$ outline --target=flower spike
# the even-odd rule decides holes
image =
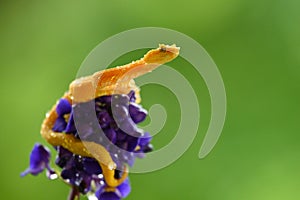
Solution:
[[[90,76],[83,77],[75,80],[69,85],[69,89],[47,114],[42,124],[41,131],[41,136],[50,144],[55,147],[58,153],[56,163],[62,169],[60,177],[71,186],[76,195],[71,195],[71,199],[80,193],[84,194],[91,193],[95,195],[95,186],[97,190],[96,194],[97,198],[103,199],[112,198],[118,199],[125,198],[130,191],[130,187],[128,177],[128,165],[132,167],[135,157],[143,158],[144,154],[152,150],[151,139],[150,134],[137,128],[136,124],[142,122],[148,113],[138,103],[140,102],[139,89],[135,84],[134,79],[145,74],[150,72],[159,66],[176,58],[179,53],[179,47],[160,44],[157,49],[150,50],[141,59],[125,65],[97,72]],[[28,169],[23,175],[28,173],[37,174],[45,168],[50,169],[48,165],[49,159],[48,153],[44,159],[42,155],[38,160],[41,164]],[[90,115],[86,108],[90,105],[93,107],[97,118],[96,123],[92,120]],[[80,115],[81,119],[86,120],[83,127],[76,127],[75,124],[76,115]],[[103,136],[110,140],[110,144],[103,143]],[[75,112],[80,107],[85,113]],[[102,133],[96,132],[99,127],[102,129]],[[116,100],[116,104],[112,104],[112,99]],[[79,137],[79,132],[84,134]],[[122,171],[118,170],[121,166]],[[117,148],[125,150],[121,151]]]

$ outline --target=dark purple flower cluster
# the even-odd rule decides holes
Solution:
[[[125,164],[132,166],[136,157],[143,157],[145,153],[152,151],[151,138],[150,133],[144,133],[136,124],[142,122],[148,113],[139,105],[135,103],[135,96],[133,91],[127,95],[118,95],[102,96],[88,102],[71,105],[66,99],[60,99],[57,105],[56,110],[58,117],[53,127],[53,131],[58,132],[64,132],[67,134],[74,134],[75,137],[85,141],[92,141],[101,145],[107,149],[117,166],[117,170],[115,170],[115,178],[118,179],[123,175],[121,170]],[[130,191],[130,186],[128,178],[120,185],[112,190],[108,188],[103,177],[101,168],[97,161],[93,158],[84,157],[74,154],[61,146],[56,146],[57,156],[55,163],[62,169],[60,176],[65,181],[71,185],[73,189],[83,194],[91,192],[96,188],[96,197],[101,200],[118,200],[127,196]],[[35,175],[47,168],[52,173],[49,164],[50,152],[40,145],[35,147],[31,154],[30,167],[24,174],[31,173]]]

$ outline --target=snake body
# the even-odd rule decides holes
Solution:
[[[136,102],[140,103],[139,90],[133,79],[150,72],[162,64],[170,61],[177,57],[179,53],[179,48],[174,45],[170,46],[166,45],[160,45],[159,48],[148,51],[141,59],[125,65],[97,72],[90,76],[83,77],[75,80],[70,84],[69,89],[62,97],[68,100],[72,104],[86,102],[104,95],[121,94],[127,94],[132,90],[134,90],[137,96]],[[81,156],[95,158],[98,162],[102,169],[103,176],[108,186],[114,188],[121,184],[128,176],[128,170],[126,164],[124,167],[124,171],[120,179],[116,179],[114,176],[116,168],[116,165],[113,161],[108,151],[101,145],[94,142],[87,141],[83,141],[77,138],[72,134],[68,134],[61,132],[54,132],[52,129],[58,116],[56,109],[57,104],[56,103],[47,114],[42,124],[41,131],[42,137],[50,144],[54,146],[61,146],[73,153]]]

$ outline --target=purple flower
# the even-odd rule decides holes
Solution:
[[[69,119],[66,127],[64,131],[67,133],[71,133],[75,134],[77,130],[76,129],[74,121],[74,118],[73,111],[71,111]]]
[[[66,149],[60,146],[57,149],[58,154],[55,162],[58,166],[62,168],[61,175],[62,178],[71,185],[75,189],[83,194],[85,194],[90,191],[91,187],[91,184],[92,180],[96,180],[98,176],[98,175],[102,173],[102,169],[101,168],[96,160],[92,158],[83,157],[76,155],[72,153]]]
[[[121,95],[119,94],[99,97],[91,101],[71,105],[67,99],[61,98],[57,104],[56,111],[58,116],[53,126],[52,130],[56,132],[63,132],[67,134],[74,134],[74,136],[82,140],[95,142],[105,147],[118,167],[115,171],[114,178],[121,179],[123,172],[119,169],[123,169],[124,163],[132,167],[136,157],[144,157],[146,153],[152,150],[152,146],[150,142],[152,138],[150,134],[137,127],[137,123],[143,122],[148,112],[139,105],[135,103],[135,95],[133,91],[127,95]],[[57,153],[55,164],[61,168],[60,177],[72,187],[72,192],[69,199],[73,199],[81,194],[93,193],[94,189],[97,188],[96,197],[100,200],[119,200],[128,196],[131,190],[128,177],[122,184],[114,188],[110,187],[106,185],[102,170],[97,160],[93,158],[84,157],[75,154],[61,146],[55,146]],[[53,174],[57,176],[53,170],[49,167],[50,155],[50,151],[45,147],[36,143],[30,156],[30,167],[20,175],[23,176],[29,173],[36,175],[47,169],[48,175],[52,180]]]
[[[62,132],[64,131],[66,126],[67,126],[67,124],[63,116],[59,116],[55,122],[54,126],[53,126],[52,130],[56,132]]]
[[[151,145],[150,143],[152,139],[152,137],[147,131],[144,136],[140,138],[139,143],[140,150],[138,151],[142,152],[147,153],[152,151],[153,149],[152,143]]]
[[[72,153],[66,149],[60,146],[58,146],[57,149],[57,156],[55,161],[56,165],[57,165],[62,168],[66,166],[66,165],[73,156],[73,153]]]
[[[111,190],[111,189],[106,187],[106,185],[104,185],[98,189],[96,193],[96,197],[100,200],[119,200],[123,198],[127,197],[131,190],[130,184],[128,179],[126,179],[122,184],[115,188],[115,190]]]
[[[70,113],[72,108],[71,105],[67,99],[61,98],[58,103],[56,107],[56,111],[59,116],[64,116],[62,115],[66,114]]]
[[[58,117],[52,129],[56,132],[63,132],[76,134],[76,130],[74,122],[73,114],[71,105],[67,99],[61,98],[58,102],[56,109],[57,115],[58,113]],[[68,121],[66,121],[65,116],[66,115],[70,114]]]
[[[54,171],[50,168],[49,164],[50,158],[50,150],[42,145],[38,143],[36,143],[30,155],[30,165],[28,169],[27,169],[22,173],[21,174],[22,177],[28,174],[29,173],[33,175],[37,175],[40,173],[45,169],[47,169],[49,174],[50,175],[54,173]]]
[[[76,168],[78,166],[72,166],[71,168],[65,169],[61,172],[61,177],[83,194],[85,194],[90,191],[91,187],[92,176],[89,175],[80,169]]]
[[[135,92],[132,90],[131,90],[128,95],[130,102],[135,102],[136,101]]]
[[[142,136],[139,140],[139,144],[138,142],[139,149],[135,150],[134,152],[136,156],[136,157],[143,158],[145,157],[145,153],[151,152],[153,149],[153,147],[151,143],[150,143],[152,139],[152,136],[147,132],[146,132],[143,137]]]
[[[143,121],[144,121],[147,115],[147,111],[144,109],[139,105],[135,103],[131,102],[129,106],[129,112],[132,119],[135,123],[139,123]]]

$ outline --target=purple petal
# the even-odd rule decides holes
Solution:
[[[56,132],[60,132],[64,131],[67,125],[67,124],[64,117],[63,116],[59,116],[56,120],[54,125],[52,129],[52,130]]]
[[[130,103],[131,102],[135,102],[136,101],[135,92],[132,90],[131,90],[128,95]]]
[[[96,193],[96,197],[100,200],[120,200],[121,198],[114,192],[106,192],[102,190],[103,191],[98,190]]]
[[[91,187],[92,176],[84,175],[83,178],[78,187],[79,191],[80,192],[84,194],[85,194],[90,191]]]
[[[116,193],[112,192],[104,192],[106,193],[102,193],[99,199],[104,200],[119,200],[122,198],[118,197],[118,195]]]
[[[147,111],[144,109],[139,105],[135,103],[130,103],[129,108],[129,113],[132,119],[135,123],[138,123],[144,121],[147,115]]]
[[[72,153],[66,149],[60,146],[58,146],[57,149],[58,152],[57,157],[55,161],[55,162],[58,166],[62,168],[66,166],[67,162],[73,157],[73,153]]]
[[[131,190],[131,188],[130,183],[128,177],[122,184],[117,187],[117,189],[118,189],[120,193],[122,198],[124,198],[128,196]]]
[[[117,141],[124,141],[126,138],[127,136],[128,135],[121,130],[118,130],[117,133]]]
[[[139,140],[139,138],[131,136],[127,136],[127,144],[128,142],[127,148],[126,150],[131,152],[134,151],[134,150],[138,144]]]
[[[117,187],[115,192],[108,191],[104,190],[107,188],[104,186],[103,186],[97,191],[96,192],[96,197],[100,200],[121,200],[119,199],[127,197],[131,190],[130,184],[128,179],[126,179],[122,184]]]
[[[95,159],[91,158],[84,158],[83,161],[83,168],[86,173],[91,175],[94,174],[98,175],[98,174],[102,173],[102,170],[99,164]]]
[[[113,143],[115,143],[117,139],[116,133],[113,129],[109,128],[110,129],[105,129],[104,132],[108,139]]]
[[[100,111],[97,116],[100,124],[101,128],[105,128],[109,126],[112,121],[112,119],[107,111],[103,110],[104,111]]]
[[[24,176],[31,172],[32,175],[36,175],[40,173],[46,168],[50,169],[49,165],[50,155],[50,150],[42,145],[38,143],[36,144],[35,144],[33,149],[30,155],[30,165],[28,169],[22,173],[21,172],[21,176]]]
[[[71,105],[67,99],[61,98],[58,103],[56,107],[56,111],[59,116],[64,116],[62,115],[66,114],[70,113],[72,108]]]
[[[142,146],[140,147],[148,145],[152,139],[152,137],[147,131],[144,136],[140,137],[139,144],[139,146]]]
[[[61,177],[67,181],[70,184],[76,187],[79,191],[80,192],[84,194],[91,190],[91,182],[93,178],[90,174],[87,174],[84,170],[83,162],[82,161],[83,159],[79,156],[75,155],[77,156],[73,156],[72,159],[70,159],[68,163],[62,171],[61,173]]]
[[[77,177],[76,178],[76,174],[78,174],[75,168],[68,168],[70,169],[66,169],[62,170],[61,175],[61,177],[69,182],[70,184],[75,185]]]
[[[112,100],[112,96],[103,96],[96,98],[95,101],[98,102],[105,104],[110,104]]]
[[[67,125],[65,130],[63,130],[67,133],[74,133],[76,132],[76,128],[75,126],[73,112],[71,112]]]

